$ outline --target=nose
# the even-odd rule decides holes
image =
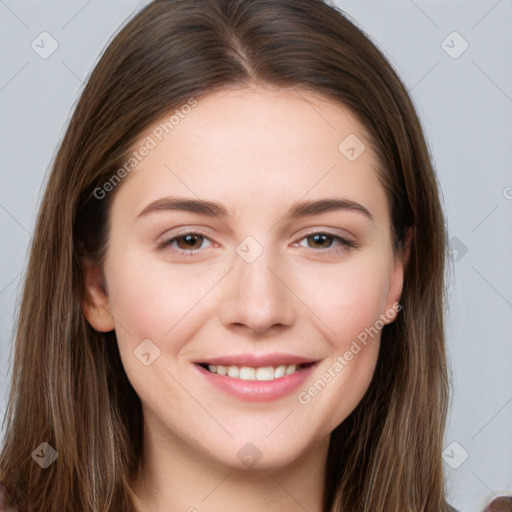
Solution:
[[[234,267],[229,274],[229,279],[220,304],[220,319],[227,328],[244,328],[250,332],[260,334],[264,333],[272,328],[289,326],[294,323],[296,316],[293,293],[286,282],[286,276],[280,271],[275,259],[271,259],[265,250],[252,264],[247,262],[235,254]]]

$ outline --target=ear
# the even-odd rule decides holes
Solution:
[[[82,310],[90,325],[96,330],[100,332],[108,332],[113,330],[115,326],[114,319],[110,311],[109,303],[104,276],[101,267],[92,263],[89,259],[83,259],[82,263],[84,270],[84,275],[85,297],[82,303]]]
[[[403,242],[396,251],[392,273],[390,277],[390,283],[385,310],[383,314],[385,318],[384,320],[386,324],[392,323],[396,318],[401,308],[399,305],[403,287],[405,270],[409,259],[411,249],[413,233],[413,228],[409,227],[405,232]]]

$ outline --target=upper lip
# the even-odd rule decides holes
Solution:
[[[214,365],[233,366],[260,367],[265,367],[295,364],[304,364],[317,362],[315,360],[310,358],[284,353],[274,353],[270,354],[237,354],[228,356],[208,357],[203,360],[197,361],[197,363],[205,363]]]

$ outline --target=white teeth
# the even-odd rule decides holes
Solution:
[[[227,375],[230,377],[238,378],[239,376],[239,368],[235,366],[231,366],[228,368]]]
[[[243,380],[255,380],[255,369],[250,367],[241,367],[239,373],[239,378]]]
[[[277,378],[283,377],[286,373],[286,367],[285,365],[281,365],[275,369],[274,377]]]
[[[270,366],[266,367],[260,367],[256,368],[250,367],[245,367],[231,366],[227,367],[222,365],[208,365],[208,368],[211,373],[216,373],[222,376],[226,376],[243,380],[254,381],[269,381],[283,377],[286,375],[290,375],[299,370],[300,370],[300,366],[295,364],[289,365],[281,365],[274,368]]]
[[[257,368],[255,372],[255,376],[256,380],[261,381],[269,381],[274,379],[275,377],[275,372],[273,368],[274,367],[259,367],[261,368]]]
[[[286,374],[288,375],[294,373],[296,370],[296,365],[292,364],[293,365],[289,365],[286,369]]]

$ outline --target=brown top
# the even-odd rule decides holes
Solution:
[[[488,506],[485,512],[512,512],[512,496],[501,496],[495,498]]]

